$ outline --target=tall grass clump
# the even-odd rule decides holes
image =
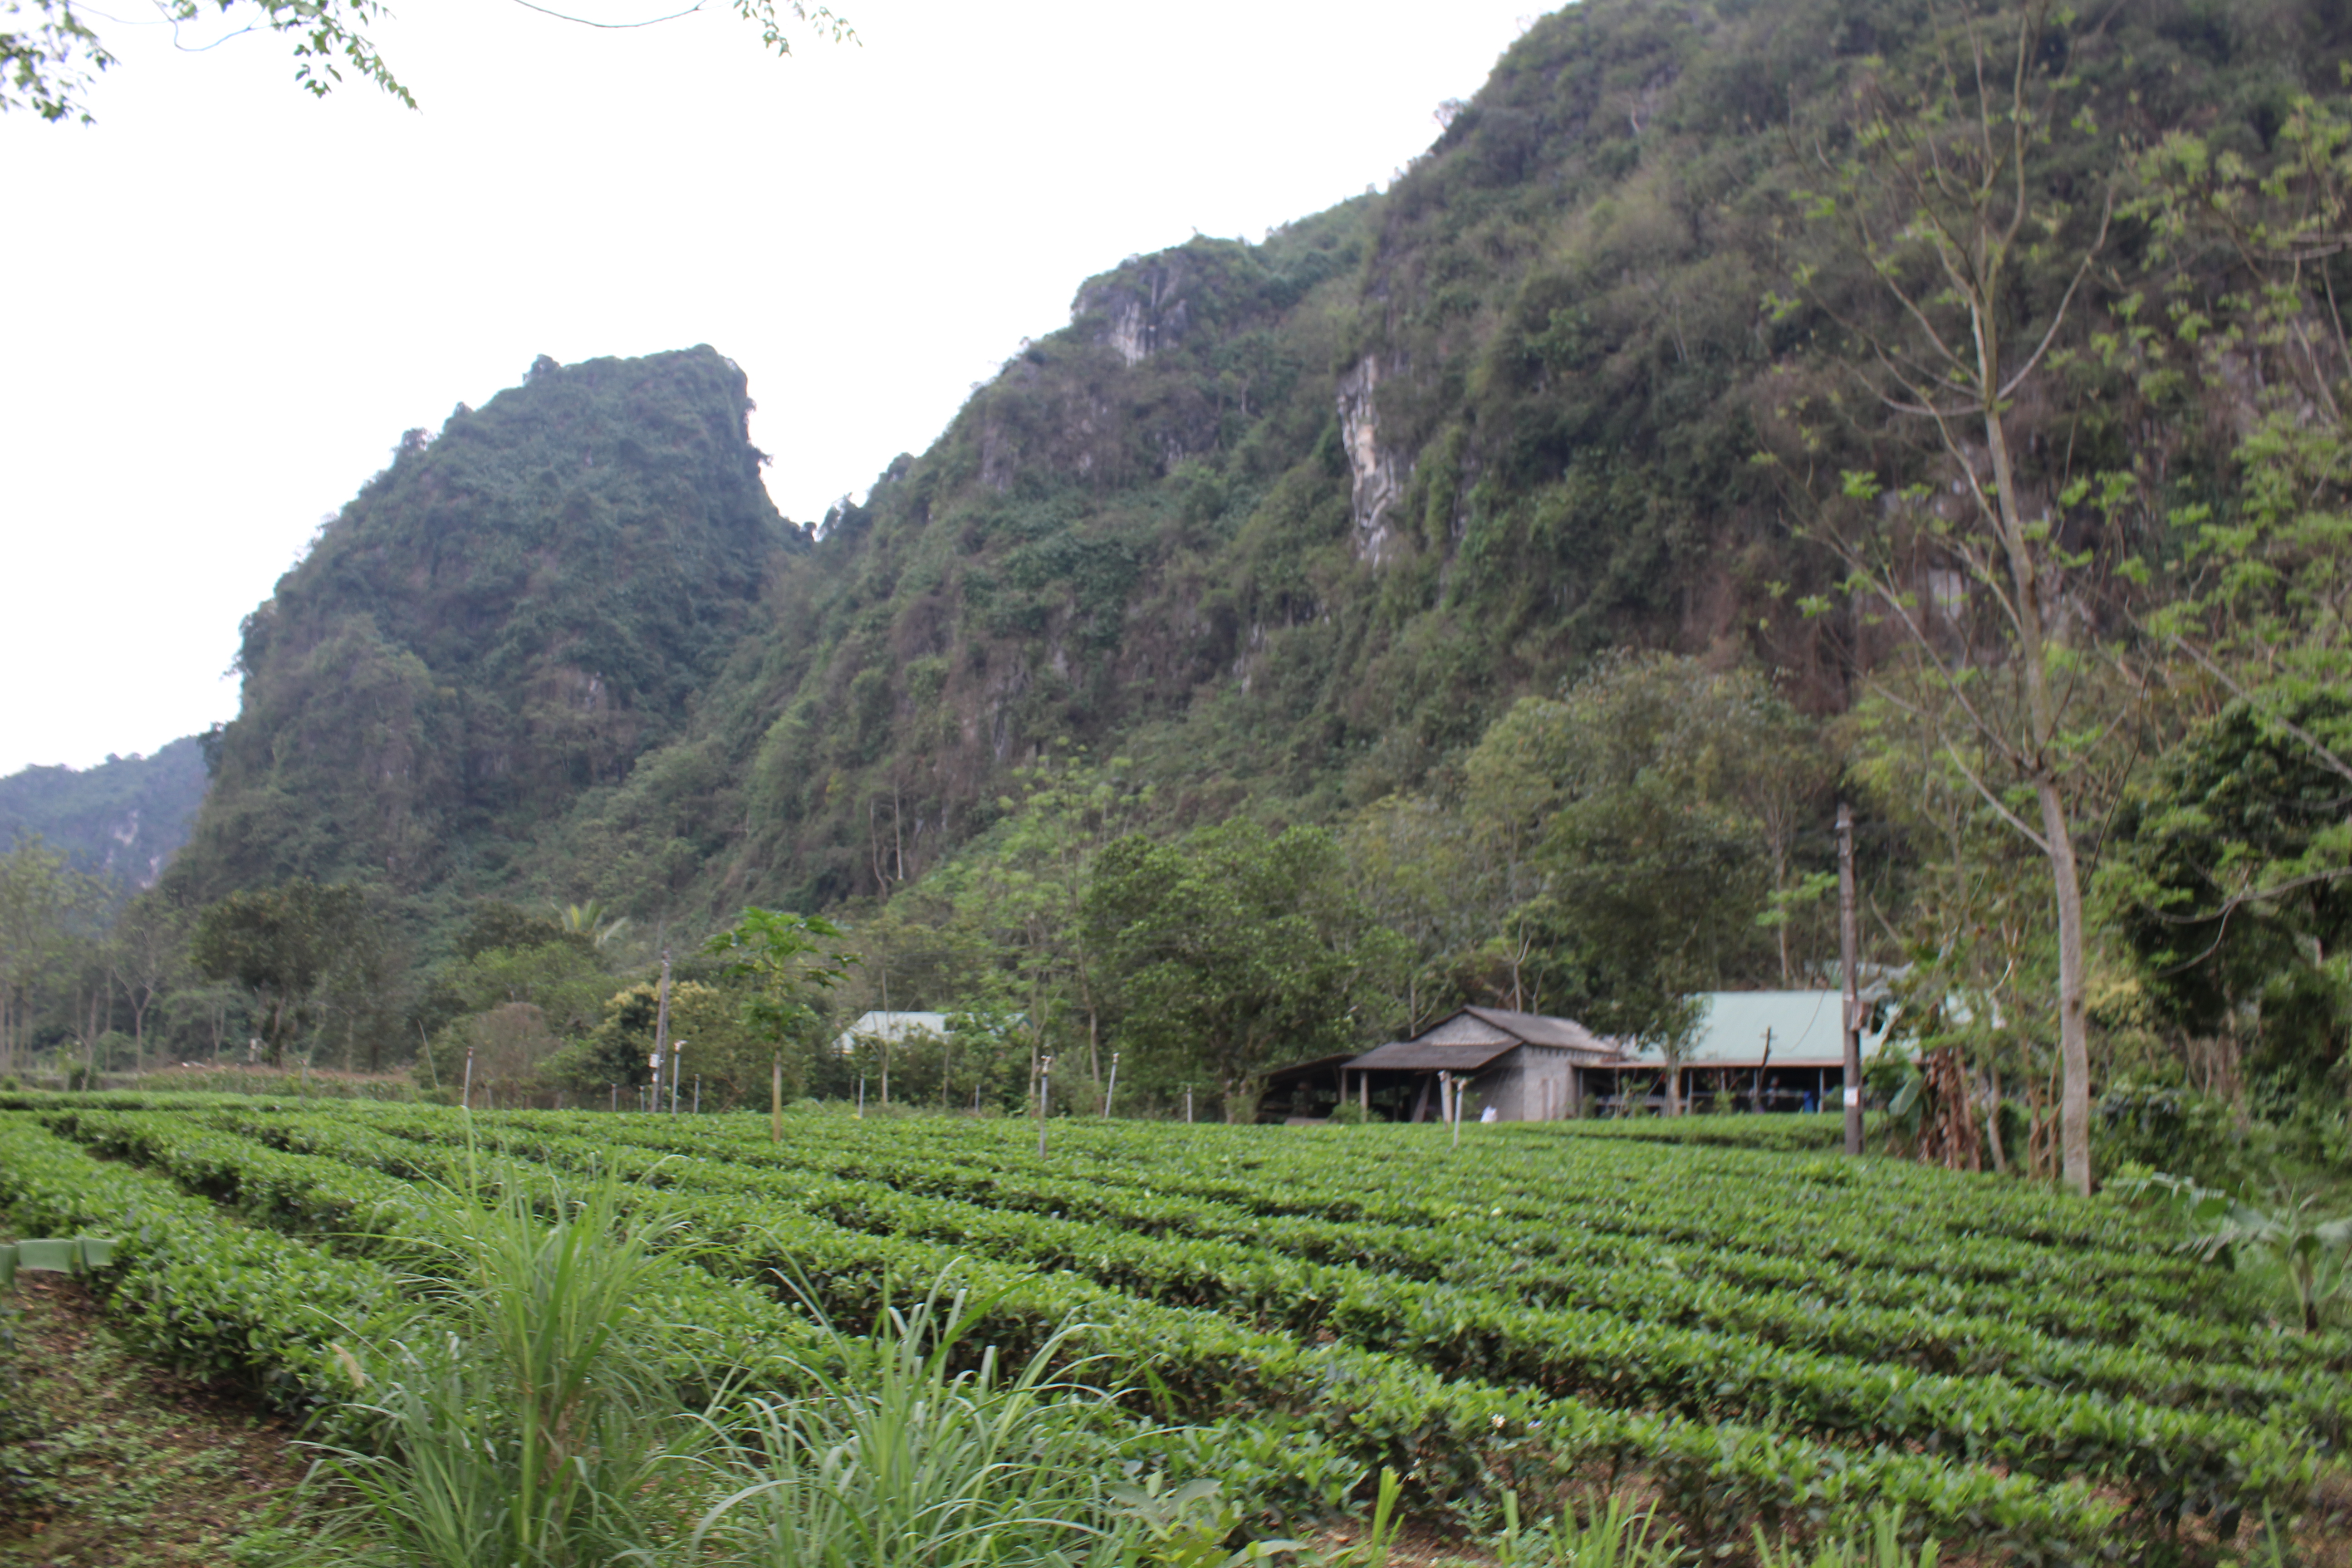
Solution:
[[[574,1568],[656,1554],[675,1535],[704,1491],[700,1461],[707,1426],[681,1406],[661,1341],[667,1331],[637,1306],[660,1270],[678,1266],[656,1249],[673,1237],[677,1222],[625,1218],[617,1184],[609,1180],[578,1194],[560,1193],[544,1218],[518,1184],[473,1209],[470,1233],[453,1239],[446,1308],[430,1331],[379,1350],[373,1378],[353,1360],[348,1370],[362,1389],[345,1412],[345,1425],[369,1433],[369,1447],[329,1447],[321,1468],[347,1500],[329,1513],[328,1541],[344,1563],[424,1568]]]
[[[1758,1568],[1937,1568],[1940,1553],[1940,1543],[1930,1538],[1913,1547],[1906,1544],[1901,1509],[1876,1509],[1870,1516],[1867,1529],[1852,1536],[1832,1536],[1818,1541],[1809,1550],[1790,1542],[1772,1543],[1759,1531],[1756,1535]]]
[[[341,1568],[569,1568],[723,1563],[793,1568],[1054,1568],[1131,1562],[1147,1523],[1116,1489],[1139,1470],[1138,1442],[1151,1436],[1109,1391],[1084,1383],[1067,1324],[1014,1366],[969,1337],[989,1309],[939,1282],[912,1305],[886,1304],[864,1333],[826,1323],[805,1360],[770,1364],[771,1385],[750,1391],[680,1352],[679,1330],[643,1310],[690,1242],[678,1217],[636,1217],[625,1190],[610,1179],[551,1197],[520,1181],[467,1194],[465,1227],[419,1284],[430,1303],[416,1332],[344,1359],[356,1395],[333,1415],[332,1430],[355,1436],[322,1446],[324,1559]],[[719,1391],[699,1409],[685,1403],[680,1384]]]
[[[1580,1517],[1567,1507],[1527,1528],[1521,1525],[1516,1495],[1504,1494],[1506,1527],[1493,1547],[1501,1568],[1673,1568],[1686,1557],[1653,1509],[1636,1509],[1612,1495]]]
[[[1113,1393],[1076,1380],[1086,1363],[1062,1366],[1074,1325],[1063,1328],[1016,1367],[1004,1365],[992,1346],[971,1352],[964,1340],[987,1309],[938,1284],[912,1307],[886,1306],[866,1335],[830,1330],[827,1360],[841,1371],[805,1365],[806,1391],[789,1397],[751,1397],[710,1427],[716,1470],[728,1482],[692,1533],[688,1558],[775,1568],[906,1568],[1121,1563],[1141,1524],[1115,1493],[1126,1447],[1139,1432]]]
[[[1685,1543],[1652,1507],[1636,1507],[1616,1495],[1592,1503],[1581,1515],[1566,1508],[1529,1527],[1521,1524],[1515,1496],[1504,1494],[1505,1529],[1489,1545],[1500,1568],[1689,1568],[1708,1555]],[[1874,1508],[1850,1535],[1826,1534],[1807,1544],[1785,1536],[1775,1541],[1759,1529],[1754,1532],[1754,1568],[1937,1568],[1941,1544],[1931,1538],[1914,1545],[1906,1542],[1901,1509]]]

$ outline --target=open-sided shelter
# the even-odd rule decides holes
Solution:
[[[1375,1115],[1417,1122],[1441,1114],[1437,1075],[1446,1071],[1465,1085],[1474,1116],[1491,1107],[1499,1121],[1547,1121],[1579,1116],[1585,1091],[1584,1073],[1594,1068],[1619,1066],[1626,1058],[1619,1042],[1598,1037],[1574,1020],[1503,1009],[1466,1006],[1408,1040],[1387,1043],[1340,1066],[1340,1091]]]
[[[1738,1109],[1750,1110],[1801,1110],[1834,1107],[1843,1086],[1843,995],[1836,990],[1714,992],[1700,995],[1704,1009],[1698,1028],[1679,1063],[1681,1101],[1723,1095]],[[1621,1114],[1661,1110],[1664,1102],[1665,1058],[1654,1045],[1629,1051],[1625,1061],[1592,1077],[1592,1089],[1604,1108]],[[1862,1055],[1865,1066],[1883,1047],[1891,1018],[1883,982],[1863,991]]]

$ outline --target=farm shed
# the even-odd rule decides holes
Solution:
[[[948,1035],[947,1014],[937,1012],[889,1011],[867,1011],[833,1041],[835,1053],[845,1058],[854,1054],[860,1040],[895,1047],[914,1040],[945,1040]]]
[[[1549,1121],[1578,1116],[1585,1091],[1584,1074],[1594,1069],[1617,1067],[1626,1059],[1619,1042],[1600,1038],[1573,1020],[1502,1009],[1466,1006],[1408,1040],[1391,1042],[1342,1065],[1340,1091],[1376,1115],[1386,1112],[1388,1119],[1420,1121],[1441,1114],[1437,1075],[1443,1070],[1467,1083],[1472,1115],[1491,1108],[1499,1121]]]
[[[1697,1033],[1683,1058],[1680,1075],[1683,1102],[1724,1094],[1741,1110],[1799,1110],[1833,1106],[1843,1085],[1843,997],[1837,990],[1714,992],[1700,995],[1705,1008]],[[1622,1063],[1592,1076],[1592,1090],[1604,1107],[1621,1113],[1664,1109],[1664,1058],[1655,1046],[1643,1046],[1630,1052]],[[1864,989],[1863,1058],[1866,1064],[1883,1048],[1891,1017],[1883,982]]]

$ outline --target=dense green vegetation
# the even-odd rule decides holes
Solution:
[[[1013,1367],[1038,1354],[1120,1394],[1121,1417],[1220,1426],[1192,1454],[1228,1445],[1223,1479],[1252,1533],[1307,1528],[1352,1505],[1379,1468],[1397,1470],[1410,1510],[1478,1532],[1590,1504],[1628,1481],[1657,1498],[1690,1546],[1748,1545],[1750,1529],[1842,1530],[1869,1506],[1901,1501],[1914,1530],[2032,1561],[2087,1562],[2162,1549],[2186,1518],[2223,1535],[2302,1509],[2324,1449],[2344,1429],[2342,1331],[2278,1336],[2258,1296],[2163,1246],[2167,1229],[2121,1206],[1898,1164],[1596,1139],[1571,1129],[1484,1128],[1454,1151],[1436,1129],[1309,1132],[1060,1122],[1043,1158],[1020,1122],[794,1113],[774,1142],[765,1120],[530,1113],[477,1121],[430,1108],[117,1096],[17,1099],[0,1119],[0,1204],[53,1228],[121,1225],[127,1238],[108,1283],[120,1321],[156,1353],[251,1380],[290,1405],[327,1407],[352,1454],[417,1456],[417,1433],[450,1429],[405,1402],[439,1397],[444,1377],[503,1377],[507,1356],[418,1361],[392,1280],[447,1279],[422,1310],[465,1333],[562,1341],[562,1322],[474,1319],[473,1254],[451,1236],[540,1249],[571,1244],[511,1230],[587,1193],[591,1229],[628,1224],[627,1299],[665,1325],[594,1397],[626,1404],[646,1380],[789,1396],[845,1370],[808,1310],[860,1322],[908,1282],[950,1281],[974,1303],[966,1333]],[[467,1429],[527,1441],[530,1401],[578,1372],[554,1361],[514,1399],[459,1399]],[[615,1427],[597,1460],[628,1468],[683,1461]],[[499,1507],[447,1511],[486,1521],[528,1505],[530,1493],[478,1475]],[[1831,1276],[1891,1303],[1822,1307]],[[1163,1436],[1126,1451],[1169,1467],[1186,1458]],[[1787,1226],[1792,1192],[1839,1198]],[[649,1467],[626,1489],[662,1491]]]
[[[2352,968],[2343,953],[2352,874],[2352,24],[2303,0],[2145,0],[2105,11],[1897,0],[1588,0],[1533,25],[1395,185],[1248,242],[1200,238],[1087,281],[1066,328],[1024,345],[934,444],[807,529],[766,501],[740,371],[711,350],[558,366],[401,446],[245,626],[241,715],[201,742],[211,782],[189,843],[159,880],[100,857],[153,769],[8,780],[0,877],[0,1205],[20,1227],[120,1230],[109,1310],[145,1352],[321,1415],[354,1561],[841,1561],[862,1521],[961,1563],[929,1524],[965,1517],[1010,1560],[1237,1568],[1247,1541],[1390,1500],[1518,1564],[1587,1562],[1562,1542],[1637,1493],[1682,1553],[1761,1559],[1862,1526],[2021,1563],[2205,1561],[2258,1528],[2273,1559],[2341,1471],[2352,1286]],[[1861,957],[1889,986],[1895,1044],[1868,1079],[1874,1160],[1846,1160],[1838,1118],[1684,1115],[1536,1128],[1246,1128],[1273,1067],[1408,1035],[1465,1003],[1547,1011],[1675,1057],[1705,990],[1834,984],[1831,821],[1857,813]],[[923,1407],[963,1454],[1032,1422],[1031,1486],[919,1508],[838,1468],[887,1411]],[[971,1310],[953,1330],[919,1312],[865,1342],[835,1333],[931,1281]],[[176,1063],[234,1064],[266,1098],[175,1096]],[[856,1026],[868,1012],[940,1014],[936,1031]]]
[[[13,847],[37,837],[64,855],[74,870],[109,879],[128,891],[151,885],[186,840],[207,783],[201,742],[191,736],[170,742],[149,756],[112,757],[94,767],[34,766],[0,779],[0,842]]]
[[[743,427],[749,403],[741,373],[707,347],[644,360],[538,364],[527,383],[475,411],[460,407],[436,436],[414,431],[246,624],[240,662],[247,681],[241,715],[206,743],[215,783],[193,842],[171,870],[175,890],[198,900],[294,877],[379,882],[394,897],[459,896],[494,884],[563,809],[614,786],[649,750],[679,732],[695,696],[712,681],[753,625],[771,558],[805,545],[767,501]]]

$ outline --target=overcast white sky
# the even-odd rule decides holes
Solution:
[[[413,113],[363,85],[316,101],[294,89],[287,46],[263,35],[178,53],[167,27],[100,25],[126,62],[100,81],[92,128],[0,117],[0,163],[13,237],[0,251],[0,561],[9,590],[0,600],[0,772],[150,749],[234,714],[236,629],[313,532],[384,460],[400,434],[513,384],[538,353],[567,361],[710,342],[746,367],[776,502],[798,521],[865,487],[896,452],[921,449],[1020,341],[1063,326],[1076,285],[1123,258],[1205,234],[1252,237],[1387,179],[1435,136],[1434,106],[1473,92],[1542,0],[1197,0],[1173,6],[1030,0],[838,0],[863,43],[843,47],[803,37],[779,60],[725,7],[637,32],[596,31],[537,16],[511,0],[411,0],[377,37],[422,107]],[[576,0],[575,14],[615,21],[662,14],[682,0]],[[107,10],[136,23],[141,0],[112,0]]]

